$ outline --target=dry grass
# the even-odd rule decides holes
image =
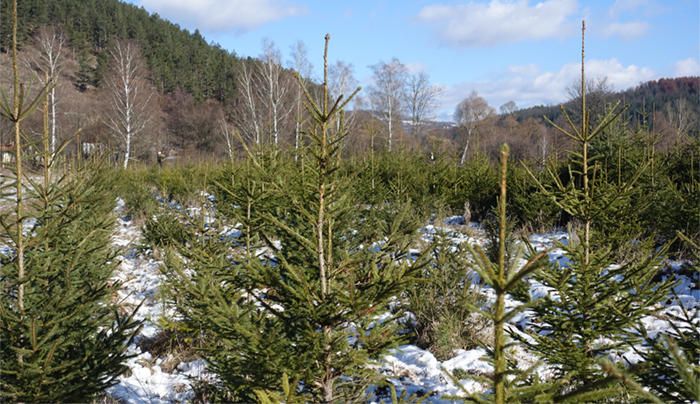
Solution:
[[[166,373],[172,373],[181,362],[192,362],[202,357],[197,353],[193,344],[187,341],[175,332],[162,331],[152,338],[142,339],[138,344],[142,352],[149,352],[153,358],[149,364],[153,366],[158,358],[164,359],[159,365],[162,371]],[[146,367],[150,367],[145,364]]]

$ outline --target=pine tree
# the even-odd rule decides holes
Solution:
[[[121,284],[110,279],[117,265],[116,254],[109,246],[115,219],[112,212],[115,200],[108,177],[99,165],[90,164],[57,176],[58,163],[48,148],[48,115],[45,103],[44,110],[45,133],[43,159],[45,168],[42,180],[35,180],[25,174],[23,165],[36,156],[24,155],[30,146],[37,148],[37,143],[21,144],[26,137],[20,128],[20,123],[40,104],[50,85],[43,88],[36,99],[29,99],[17,76],[16,40],[12,40],[15,74],[14,103],[2,103],[2,116],[13,123],[15,135],[15,160],[10,183],[2,187],[3,198],[12,204],[14,211],[0,215],[2,241],[11,249],[8,255],[0,255],[0,394],[3,400],[23,402],[82,402],[117,382],[116,377],[127,369],[123,362],[127,357],[125,350],[136,332],[138,324],[130,316],[121,314],[113,300]]]
[[[582,126],[578,129],[570,120],[572,133],[556,127],[576,142],[580,150],[571,153],[573,164],[569,167],[570,177],[581,179],[566,185],[552,168],[549,173],[555,183],[554,187],[542,187],[543,192],[562,209],[581,222],[582,228],[575,233],[580,242],[571,241],[566,245],[559,244],[569,262],[563,266],[551,263],[532,277],[552,291],[533,307],[534,314],[543,323],[534,325],[533,340],[523,340],[530,350],[538,354],[554,367],[558,376],[576,372],[573,387],[594,383],[604,378],[604,373],[598,366],[599,358],[621,349],[626,342],[638,340],[638,336],[630,331],[642,317],[653,312],[652,306],[666,298],[673,280],[657,283],[652,280],[665,254],[665,249],[651,250],[645,242],[640,242],[641,257],[616,266],[617,251],[610,246],[622,244],[621,238],[634,236],[613,230],[596,232],[596,240],[592,236],[594,227],[600,222],[615,223],[617,228],[626,228],[625,217],[617,216],[616,206],[630,202],[630,195],[636,180],[645,167],[638,167],[637,172],[622,182],[609,183],[589,153],[591,141],[621,114],[610,110],[598,126],[591,131],[585,101],[585,81],[582,56]]]
[[[458,349],[472,349],[478,345],[479,337],[484,334],[488,323],[473,311],[472,306],[481,307],[486,303],[486,297],[475,283],[476,273],[469,268],[469,251],[461,245],[454,246],[453,241],[445,231],[438,230],[433,245],[427,248],[432,252],[432,262],[422,272],[417,284],[407,292],[409,310],[415,318],[410,325],[415,344],[421,348],[429,350],[440,361],[449,359],[454,356],[454,351]]]

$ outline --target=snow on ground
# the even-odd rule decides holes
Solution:
[[[191,387],[193,380],[202,379],[213,380],[217,376],[208,374],[203,360],[179,363],[171,372],[163,371],[162,365],[173,358],[154,358],[150,352],[142,352],[138,342],[156,337],[160,331],[156,321],[162,316],[170,319],[175,314],[159,296],[159,286],[163,278],[158,267],[162,262],[135,248],[140,241],[140,227],[125,216],[118,219],[118,225],[113,237],[113,244],[122,249],[121,263],[114,276],[124,283],[119,297],[127,309],[134,308],[143,303],[135,317],[144,321],[144,326],[135,342],[127,350],[137,355],[127,362],[132,372],[121,377],[118,384],[108,391],[109,396],[130,404],[157,404],[184,403],[193,398]],[[458,350],[453,358],[441,363],[429,352],[412,345],[406,345],[391,351],[381,364],[372,366],[379,372],[388,377],[399,393],[405,390],[408,394],[431,395],[429,401],[439,404],[450,402],[439,398],[444,394],[458,394],[458,389],[441,369],[451,372],[461,369],[470,374],[487,375],[492,371],[491,365],[480,359],[486,354],[482,349]],[[446,232],[455,244],[467,242],[479,244],[485,243],[474,228],[467,228],[458,217],[447,218],[443,226],[427,225],[421,229],[425,241],[430,243],[439,230]],[[552,247],[554,240],[564,243],[568,242],[566,233],[532,234],[530,241],[538,251],[549,249],[550,260],[566,264],[562,249]],[[692,289],[692,281],[686,277],[682,277],[682,281],[675,291],[685,307],[695,310],[700,308],[700,291]],[[669,323],[661,316],[649,316],[642,320],[650,334],[669,331]],[[513,319],[511,329],[515,332],[527,327],[530,318],[526,312]],[[537,282],[531,282],[530,293],[533,299],[552,292]],[[538,360],[533,356],[520,350],[516,352],[521,366],[530,366]],[[473,381],[461,380],[469,391],[484,391],[485,386]],[[668,300],[665,311],[676,313],[680,311],[676,298]],[[640,357],[631,350],[619,354],[632,363],[639,361]],[[124,213],[124,203],[119,199],[116,212]],[[671,262],[669,266],[672,270],[680,268],[680,263]],[[507,307],[516,306],[516,301],[507,299]],[[11,251],[3,248],[0,253],[7,254]],[[378,389],[374,392],[379,396],[384,393]]]

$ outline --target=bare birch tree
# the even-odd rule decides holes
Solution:
[[[254,68],[248,66],[248,62],[244,60],[241,64],[241,72],[238,76],[241,97],[237,116],[238,125],[242,132],[242,135],[257,146],[261,145],[261,127],[260,120],[262,113],[260,110],[260,103],[257,89],[258,85],[255,81],[255,77]]]
[[[340,95],[350,93],[358,87],[358,83],[354,76],[354,66],[352,63],[348,63],[341,61],[336,61],[336,64],[331,64],[328,68],[328,80],[329,92],[333,100],[337,99]],[[347,114],[344,122],[346,126],[351,127],[353,126],[355,120],[356,114],[354,114],[355,107],[353,113]],[[355,106],[362,102],[361,97],[355,97]],[[336,132],[340,127],[340,119],[336,123]]]
[[[686,98],[679,98],[670,103],[667,104],[666,112],[667,118],[676,133],[676,141],[681,140],[681,134],[688,134],[691,128],[697,127],[698,114],[694,110]]]
[[[591,129],[594,129],[607,112],[606,110],[612,104],[608,101],[614,92],[614,84],[606,77],[597,77],[593,78],[586,78],[584,83],[580,80],[575,80],[570,86],[565,87],[569,98],[567,104],[574,107],[569,114],[574,123],[582,123],[581,110],[575,107],[581,105],[582,96],[585,90],[585,100],[587,107],[590,111],[590,120],[589,125]],[[581,85],[586,85],[584,89]]]
[[[411,119],[411,132],[414,137],[418,137],[421,135],[425,122],[431,120],[435,119],[434,111],[439,107],[437,100],[446,90],[444,86],[437,84],[431,85],[429,75],[424,70],[416,74],[408,76],[404,98],[407,112]]]
[[[289,47],[293,58],[289,66],[296,71],[301,79],[304,86],[307,86],[310,80],[313,69],[313,65],[308,61],[308,49],[303,41],[299,40]],[[294,102],[295,114],[294,118],[295,124],[295,129],[294,146],[295,150],[299,150],[303,116],[303,108],[302,107],[304,94],[302,86],[296,83],[296,96]],[[295,162],[298,156],[295,153]]]
[[[387,121],[388,129],[387,137],[388,149],[390,152],[392,148],[392,143],[395,127],[401,123],[402,111],[402,100],[405,89],[408,71],[405,65],[396,58],[393,58],[391,62],[387,63],[383,62],[370,66],[373,73],[374,84],[371,90],[375,105],[383,120]]]
[[[518,109],[516,102],[512,100],[509,101],[500,106],[500,113],[503,115],[510,115],[519,110]]]
[[[465,147],[460,160],[460,165],[464,165],[470,141],[478,135],[480,128],[484,122],[495,114],[495,109],[488,105],[487,101],[482,97],[478,95],[476,91],[472,90],[471,94],[461,102],[457,106],[455,110],[454,119],[460,130],[466,137]]]
[[[259,68],[260,84],[257,90],[261,92],[261,99],[264,100],[269,117],[270,134],[273,140],[274,147],[278,148],[280,132],[284,121],[291,112],[291,108],[285,104],[285,98],[289,92],[291,87],[291,81],[289,76],[284,74],[283,68],[281,62],[281,54],[273,42],[267,39],[263,39],[263,52],[260,57],[263,63]]]
[[[233,140],[234,136],[233,129],[229,127],[228,121],[227,121],[225,113],[222,113],[218,120],[219,126],[220,134],[224,139],[226,141],[229,160],[233,162]]]
[[[110,93],[108,120],[104,122],[124,143],[124,161],[123,166],[126,170],[132,151],[132,143],[135,137],[141,133],[152,118],[145,111],[151,97],[143,94],[146,83],[138,48],[134,43],[117,41],[110,50],[113,64],[113,74],[106,81],[107,87]]]
[[[53,80],[48,100],[50,128],[50,138],[49,147],[52,157],[55,152],[57,145],[57,137],[56,106],[58,102],[56,96],[56,90],[60,83],[58,79],[62,71],[67,42],[67,36],[63,31],[54,27],[41,27],[34,39],[39,48],[40,52],[39,57],[26,62],[30,68],[46,73],[51,81]],[[43,85],[46,85],[45,80],[45,74],[38,74],[37,77]]]

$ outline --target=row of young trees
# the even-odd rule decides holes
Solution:
[[[400,167],[390,183],[383,183],[370,158],[359,172],[344,165],[341,155],[343,137],[349,134],[341,119],[345,98],[331,98],[325,85],[320,104],[308,90],[304,93],[315,123],[302,132],[309,143],[299,162],[275,153],[246,148],[247,161],[231,165],[212,182],[221,222],[213,224],[168,211],[148,224],[167,253],[165,263],[170,297],[184,320],[184,329],[203,330],[203,355],[221,379],[211,389],[216,399],[232,401],[347,403],[378,399],[367,388],[382,378],[365,367],[402,341],[400,330],[413,326],[399,321],[403,308],[423,316],[410,291],[442,288],[443,294],[425,293],[419,297],[435,305],[424,310],[454,309],[467,316],[457,316],[460,323],[475,317],[491,326],[492,338],[480,340],[489,347],[489,361],[494,367],[492,377],[466,376],[491,387],[490,391],[448,398],[466,402],[623,402],[698,399],[696,326],[687,314],[676,336],[658,339],[644,334],[640,318],[655,313],[672,292],[676,279],[658,279],[657,271],[670,246],[656,248],[660,238],[639,233],[639,212],[649,208],[646,198],[657,197],[647,188],[654,158],[648,153],[619,174],[607,163],[599,139],[631,134],[619,120],[622,112],[611,110],[592,128],[584,96],[581,102],[582,123],[561,131],[575,143],[567,161],[543,171],[525,166],[520,178],[507,163],[508,146],[501,148],[501,162],[494,176],[489,167],[485,176],[495,177],[496,186],[486,191],[497,210],[492,237],[485,250],[467,246],[468,255],[439,241],[418,254],[410,252],[420,221],[408,194],[417,177]],[[526,251],[526,243],[516,244],[508,234],[507,211],[537,205],[538,195],[579,223],[568,245],[560,245],[569,261],[565,266],[550,262],[545,252]],[[515,340],[543,359],[554,372],[547,378],[536,373],[541,362],[528,368],[518,366],[510,348]],[[622,371],[625,362],[609,362],[625,344],[646,344],[646,362]],[[527,308],[540,320],[526,336],[511,329],[509,342],[507,331],[509,320]],[[521,285],[527,277],[551,289],[551,295],[532,301]],[[463,286],[475,278],[495,292],[496,301],[488,305],[478,289]],[[465,326],[454,322],[422,331],[442,332],[431,340],[458,338],[448,325]],[[220,236],[219,230],[237,222],[241,235],[234,239]],[[517,296],[525,304],[506,310],[505,295]],[[424,175],[432,186],[442,186],[437,169]],[[630,248],[630,237],[634,237],[635,256],[625,257],[619,253]],[[653,376],[632,374],[654,368]],[[445,283],[458,287],[460,291],[444,290]],[[482,185],[470,179],[463,181],[476,188]],[[157,223],[171,223],[171,232]],[[687,185],[698,188],[695,176]],[[456,264],[445,259],[459,255]],[[440,159],[429,159],[437,167]]]

